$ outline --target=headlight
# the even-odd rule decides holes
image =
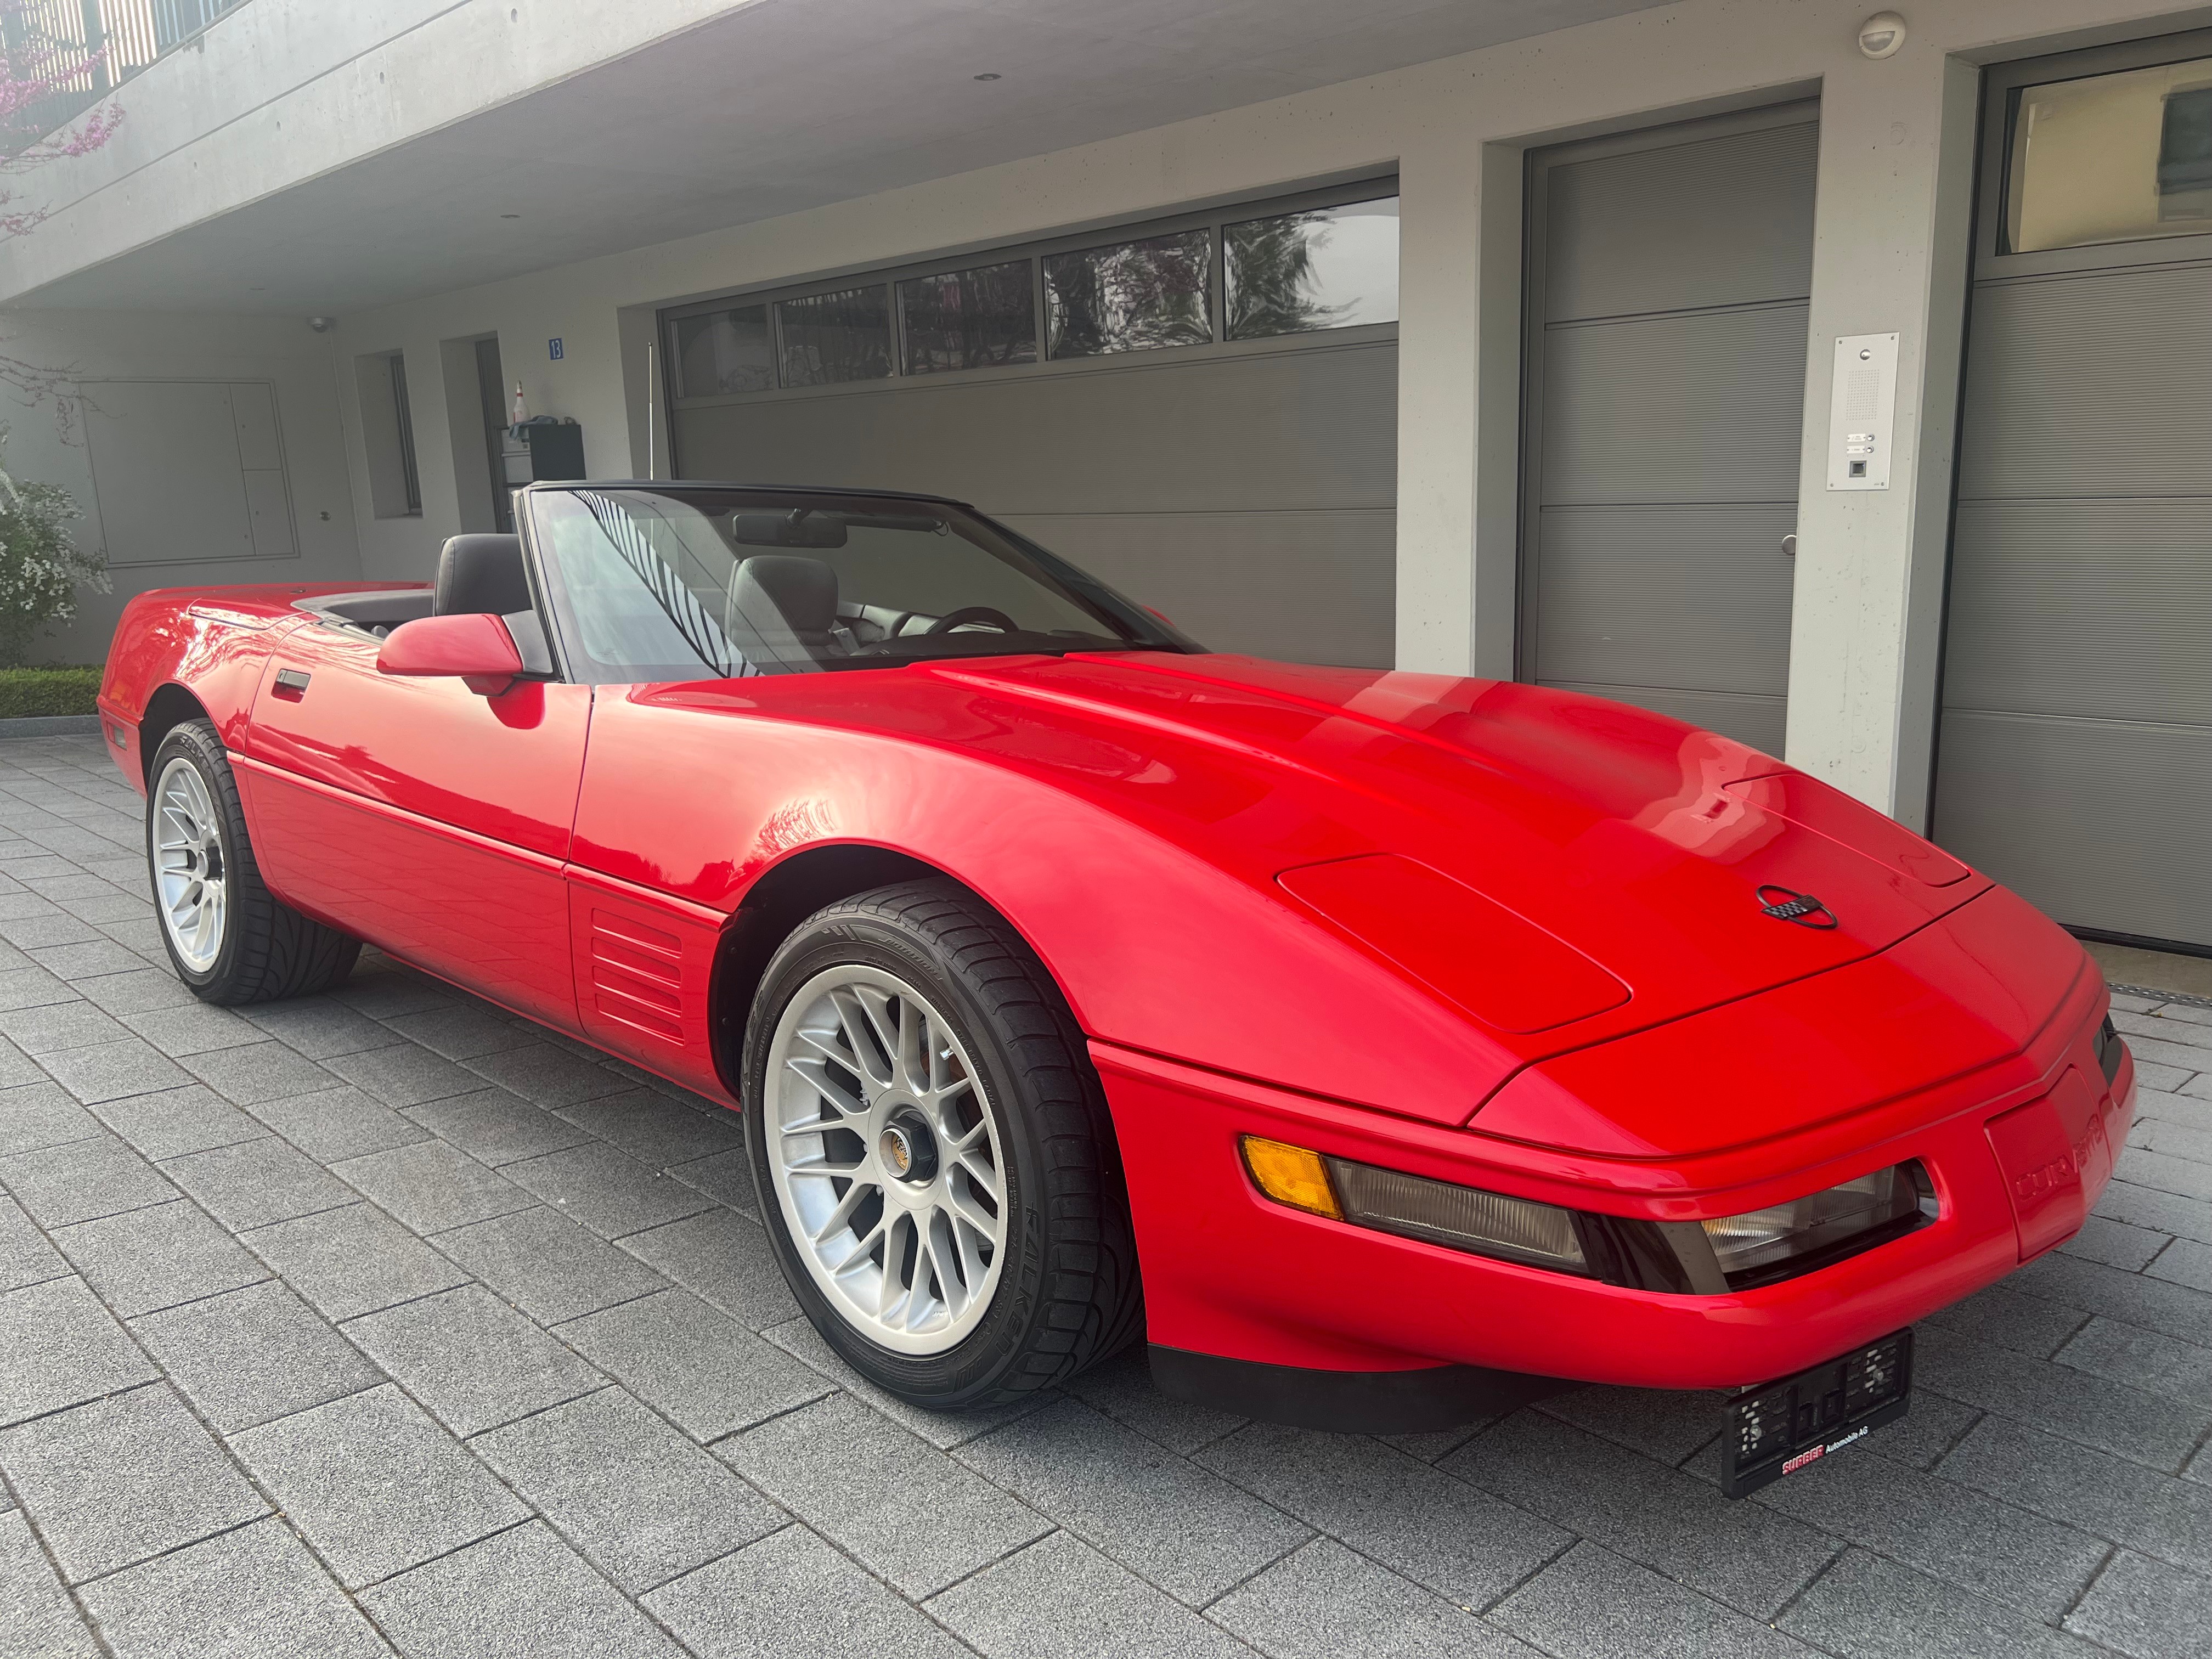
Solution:
[[[1809,1272],[1913,1230],[1936,1215],[1932,1185],[1917,1161],[1894,1165],[1786,1204],[1701,1223],[1658,1223],[1577,1211],[1340,1158],[1271,1139],[1245,1135],[1240,1150],[1255,1187],[1275,1202],[1335,1220],[1516,1263],[1653,1291],[1712,1295],[1747,1289]]]

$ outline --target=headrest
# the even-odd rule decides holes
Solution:
[[[433,614],[441,615],[488,613],[503,615],[530,610],[532,605],[519,537],[513,534],[470,533],[448,538],[441,554],[434,592]]]
[[[728,599],[727,614],[770,642],[787,632],[811,645],[823,644],[837,624],[839,584],[835,569],[819,560],[794,556],[762,555],[745,558],[735,569]]]

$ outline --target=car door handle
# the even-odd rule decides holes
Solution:
[[[310,675],[303,672],[286,669],[277,671],[274,678],[273,693],[276,696],[295,702],[302,700],[310,682]]]

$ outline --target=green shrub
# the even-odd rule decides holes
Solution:
[[[30,716],[91,714],[96,712],[96,696],[103,674],[101,666],[0,667],[0,719]]]
[[[66,489],[48,483],[19,483],[0,469],[0,669],[23,665],[33,640],[52,623],[68,621],[75,613],[79,586],[107,592],[108,581],[102,556],[77,548],[69,526],[83,514]],[[7,429],[0,426],[0,443],[4,443]]]

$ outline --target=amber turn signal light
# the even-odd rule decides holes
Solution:
[[[1252,1181],[1265,1195],[1284,1205],[1340,1220],[1343,1218],[1323,1159],[1313,1151],[1246,1134],[1241,1138],[1241,1152]]]

